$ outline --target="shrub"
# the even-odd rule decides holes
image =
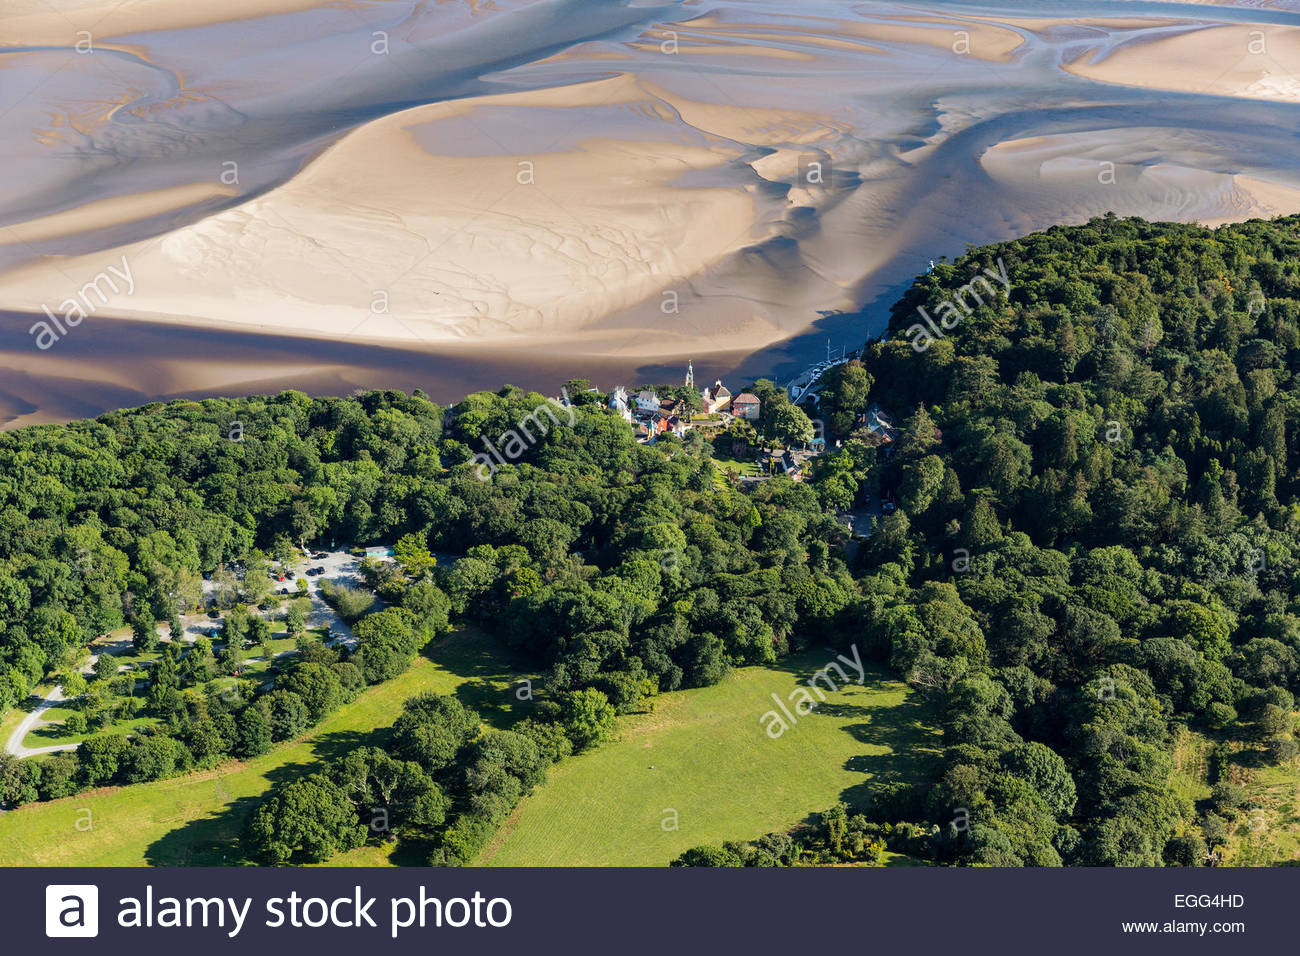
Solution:
[[[574,751],[578,752],[596,745],[611,733],[615,725],[615,710],[603,693],[598,690],[590,688],[583,690],[563,694],[560,702],[562,724],[573,745]]]
[[[1205,841],[1201,836],[1193,834],[1173,838],[1166,844],[1163,855],[1167,866],[1196,867],[1204,865],[1208,856],[1208,849]]]
[[[1293,737],[1280,735],[1270,738],[1265,745],[1270,758],[1275,764],[1286,764],[1295,759],[1300,752],[1300,747]]]
[[[732,850],[725,847],[705,845],[691,848],[670,863],[671,867],[709,867],[713,868],[730,867],[743,867],[744,861]]]
[[[1216,701],[1210,703],[1205,709],[1205,720],[1208,727],[1217,730],[1221,730],[1227,727],[1238,718],[1237,711],[1230,705]]]
[[[367,613],[373,606],[376,599],[373,593],[324,578],[320,583],[320,589],[323,599],[334,608],[345,621],[352,623]]]
[[[62,726],[65,733],[71,736],[77,736],[85,733],[88,727],[88,723],[85,715],[80,712],[74,711],[65,719]]]
[[[1215,785],[1212,789],[1210,799],[1213,808],[1218,813],[1230,816],[1246,802],[1246,794],[1243,788],[1234,784],[1224,782]]]

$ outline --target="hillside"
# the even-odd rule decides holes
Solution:
[[[1300,218],[1210,228],[1105,218],[978,249],[919,278],[892,311],[889,335],[836,372],[820,401],[824,415],[852,438],[820,466],[816,485],[824,498],[848,498],[878,486],[899,503],[859,553],[856,570],[862,598],[847,629],[945,708],[945,766],[936,786],[889,796],[863,818],[885,838],[949,861],[999,864],[1206,865],[1246,822],[1253,799],[1233,781],[1235,766],[1273,765],[1295,774],[1295,695],[1300,668],[1298,422],[1300,405]],[[1184,726],[1216,735],[1227,749],[1202,795],[1173,779],[1174,744]],[[908,417],[893,437],[857,428],[869,400]]]
[[[304,542],[393,545],[394,560],[364,565],[366,593],[340,596],[356,606],[358,649],[302,646],[293,666],[246,699],[221,694],[210,653],[167,657],[139,690],[105,674],[84,695],[91,719],[127,713],[159,719],[129,740],[92,737],[58,760],[0,762],[0,802],[44,801],[106,784],[179,787],[245,753],[297,737],[357,694],[384,693],[422,642],[452,626],[481,628],[515,653],[536,681],[495,692],[516,697],[519,721],[494,729],[446,693],[391,707],[370,729],[393,735],[395,755],[338,753],[318,772],[262,794],[242,851],[251,860],[318,863],[345,849],[372,856],[386,840],[362,826],[378,792],[397,814],[401,859],[456,865],[533,840],[524,859],[561,859],[529,819],[570,827],[593,767],[628,776],[637,728],[729,689],[811,652],[855,653],[907,683],[942,733],[940,755],[925,768],[884,765],[851,794],[833,793],[845,754],[833,747],[802,810],[760,816],[737,802],[732,833],[713,818],[681,861],[700,864],[882,863],[888,851],[944,865],[1202,865],[1225,859],[1282,863],[1291,837],[1261,848],[1248,832],[1257,809],[1287,827],[1293,810],[1279,794],[1296,774],[1296,691],[1300,689],[1300,415],[1300,218],[1207,228],[1106,218],[977,249],[918,278],[893,310],[889,334],[828,374],[812,415],[826,425],[827,451],[806,449],[808,480],[728,477],[699,428],[644,443],[583,379],[567,382],[568,406],[507,386],[442,409],[417,392],[313,399],[299,393],[160,405],[0,435],[0,705],[11,706],[41,680],[65,680],[93,637],[128,623],[147,631],[190,601],[200,574],[228,565],[256,567]],[[728,424],[722,448],[812,444],[813,425],[770,380],[747,384],[762,408],[756,420]],[[666,795],[629,777],[604,814],[635,821]],[[762,716],[731,700],[721,742],[748,740]],[[688,772],[694,720],[683,718],[669,764]],[[578,844],[570,859],[614,860],[616,848]],[[1215,759],[1199,767],[1185,741],[1213,741]],[[854,539],[844,518],[849,512],[875,525]],[[306,805],[309,819],[278,823],[280,809]],[[753,832],[807,819],[793,834]]]

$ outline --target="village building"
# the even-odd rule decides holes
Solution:
[[[866,428],[869,433],[877,438],[879,444],[890,444],[895,441],[898,431],[889,416],[873,403],[868,409],[866,413],[860,417],[859,423]]]
[[[757,420],[760,416],[761,408],[761,402],[759,398],[751,393],[744,392],[732,399],[731,406],[732,414],[739,418],[751,421]]]
[[[706,414],[712,414],[728,410],[732,400],[732,396],[729,390],[723,385],[721,381],[717,380],[712,388],[707,387],[701,391],[701,399],[702,411]]]
[[[608,401],[607,408],[618,415],[626,421],[631,422],[633,417],[629,402],[628,393],[624,387],[620,386],[613,390]]]
[[[636,398],[636,406],[639,411],[649,414],[657,412],[660,408],[661,400],[652,389],[646,389],[639,392]]]
[[[685,401],[681,399],[670,399],[663,400],[660,404],[659,414],[669,417],[675,417],[689,414],[689,409]]]

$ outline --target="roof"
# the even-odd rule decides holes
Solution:
[[[760,404],[760,399],[752,393],[744,392],[734,398],[732,404]]]

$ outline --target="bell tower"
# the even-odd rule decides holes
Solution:
[[[685,378],[685,387],[694,389],[695,383],[693,369],[693,365],[689,360]]]

